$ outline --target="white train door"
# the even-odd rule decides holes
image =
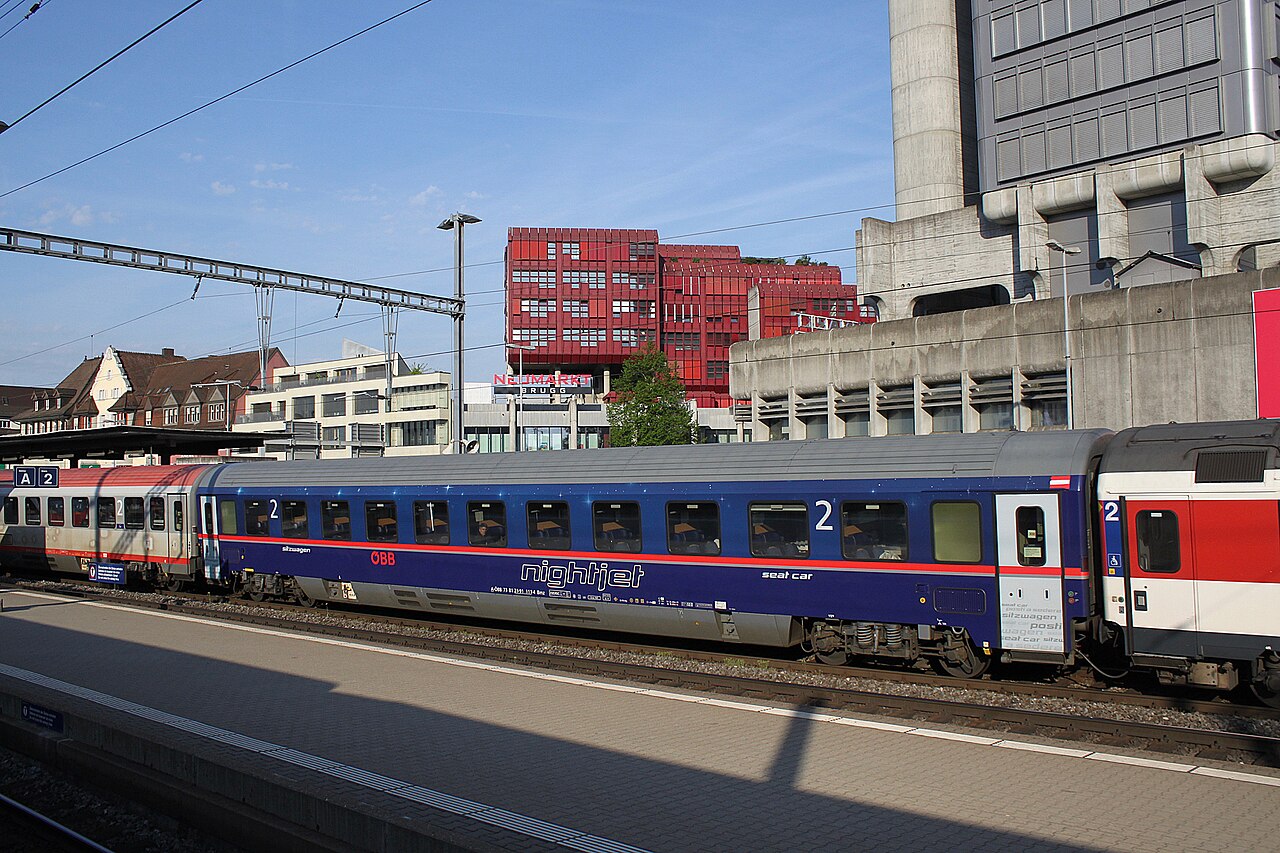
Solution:
[[[204,575],[207,580],[216,581],[220,579],[221,571],[220,551],[218,542],[219,528],[219,521],[216,503],[216,499],[212,496],[201,496],[201,511],[203,536],[202,543],[202,555],[204,566]]]
[[[1005,649],[1064,654],[1066,638],[1064,581],[1058,494],[1017,494],[996,496],[996,529],[1001,647]]]
[[[1133,631],[1133,651],[1172,655],[1195,655],[1198,651],[1198,630],[1195,554],[1192,545],[1192,507],[1188,496],[1144,497],[1125,500],[1124,508],[1128,547],[1129,612]]]
[[[170,493],[164,498],[169,517],[166,525],[167,535],[167,551],[169,558],[176,562],[169,565],[174,566],[180,562],[182,567],[180,571],[185,575],[189,570],[189,557],[186,546],[185,520],[183,516],[183,493]]]

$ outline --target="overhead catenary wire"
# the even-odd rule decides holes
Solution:
[[[0,126],[0,133],[9,130],[83,81],[187,12],[204,1],[194,0],[188,5],[171,16],[90,70],[13,121],[6,126]]]
[[[230,98],[242,92],[389,23],[428,4],[434,0],[420,0],[407,8],[326,46],[222,95],[111,146],[21,185],[0,193],[0,198],[4,198],[50,179],[99,158]]]
[[[18,26],[30,18],[38,11],[50,4],[53,0],[35,0],[34,4],[30,7],[26,15],[0,34],[0,40],[9,35]]]

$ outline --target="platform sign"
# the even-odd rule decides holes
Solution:
[[[89,580],[100,583],[120,585],[126,584],[126,569],[123,564],[98,562],[89,564]]]
[[[14,466],[14,487],[41,488],[57,488],[59,483],[59,468],[55,466]]]
[[[58,732],[64,731],[63,713],[23,701],[21,711],[22,720]]]

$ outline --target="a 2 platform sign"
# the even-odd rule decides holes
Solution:
[[[59,484],[59,468],[55,466],[15,466],[13,470],[13,484],[15,488],[57,488]]]

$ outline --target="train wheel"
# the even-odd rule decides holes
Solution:
[[[975,679],[980,677],[989,669],[991,662],[990,656],[981,654],[966,640],[947,650],[947,656],[933,658],[934,667],[942,674],[956,678],[969,679]]]
[[[312,608],[317,606],[317,601],[306,593],[301,587],[295,587],[294,592],[296,602],[303,607]]]
[[[189,582],[185,579],[169,575],[166,576],[165,587],[169,592],[181,592],[186,590]]]
[[[1251,687],[1254,694],[1262,703],[1272,708],[1280,709],[1280,692],[1273,690],[1262,684],[1255,683]]]
[[[845,666],[849,660],[848,651],[842,648],[829,651],[818,650],[815,654],[816,659],[822,664],[832,666]]]

